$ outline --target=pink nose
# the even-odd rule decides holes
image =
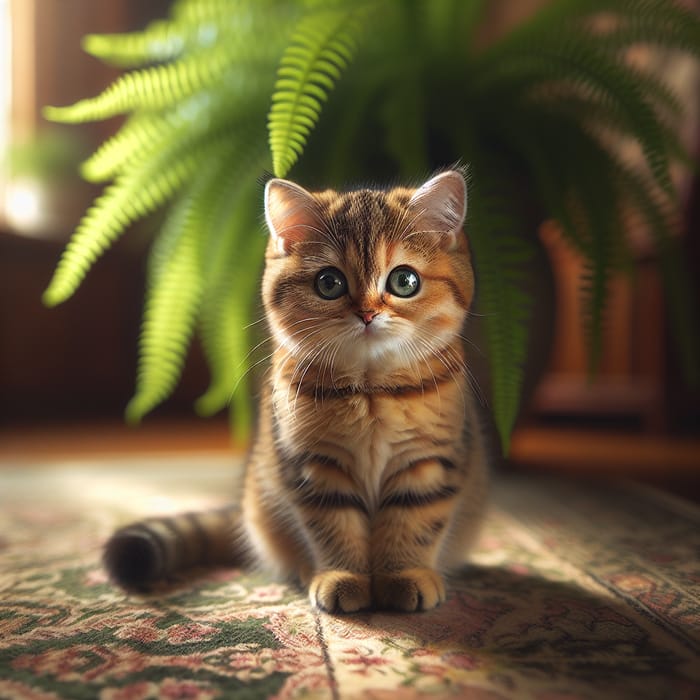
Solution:
[[[378,314],[378,311],[368,310],[361,310],[356,312],[356,315],[362,320],[365,325],[369,325],[372,321]]]

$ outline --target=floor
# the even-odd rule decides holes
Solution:
[[[212,698],[378,700],[477,698],[484,700],[655,700],[700,698],[700,610],[697,604],[700,594],[700,509],[647,487],[514,473],[494,479],[482,534],[471,553],[471,565],[449,577],[447,601],[435,609],[409,615],[376,609],[344,617],[312,610],[303,591],[282,584],[261,571],[235,569],[189,572],[146,592],[126,594],[108,581],[101,563],[102,545],[117,526],[147,515],[203,510],[223,504],[242,459],[227,452],[204,454],[200,452],[177,456],[122,454],[81,460],[42,458],[28,464],[8,464],[0,472],[0,697],[61,699]]]
[[[696,500],[700,500],[700,439],[684,439],[602,430],[533,426],[519,428],[513,436],[509,467],[516,471],[563,473],[592,476],[599,478],[630,478],[655,484]],[[148,420],[140,427],[130,427],[117,420],[72,422],[0,427],[0,463],[30,462],[46,458],[86,458],[124,454],[133,455],[181,454],[195,452],[207,454],[245,451],[245,446],[232,444],[226,419],[199,420],[189,419]]]

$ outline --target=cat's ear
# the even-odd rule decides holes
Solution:
[[[437,233],[441,235],[441,243],[444,248],[451,249],[456,246],[458,233],[462,230],[466,214],[467,204],[467,195],[465,179],[462,173],[456,170],[451,170],[442,173],[432,178],[415,191],[410,200],[408,205],[413,217],[413,230]]]
[[[270,234],[275,242],[276,249],[281,254],[289,254],[295,244],[307,238],[312,230],[320,229],[318,207],[312,195],[300,186],[287,180],[274,178],[266,183],[264,198],[265,216]]]

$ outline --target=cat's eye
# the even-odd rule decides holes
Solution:
[[[405,266],[400,266],[391,271],[387,280],[387,290],[392,294],[396,296],[405,298],[413,296],[419,291],[420,285],[420,279],[418,275],[412,268]]]
[[[315,288],[318,294],[323,298],[329,300],[337,299],[342,296],[347,292],[347,280],[341,271],[333,267],[329,267],[321,270],[317,275],[315,279]]]

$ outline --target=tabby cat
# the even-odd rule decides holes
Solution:
[[[487,468],[484,443],[470,386],[461,334],[475,288],[464,226],[466,190],[463,172],[449,169],[415,189],[308,192],[292,182],[272,178],[265,187],[265,213],[269,234],[262,294],[274,350],[262,395],[258,432],[246,469],[240,506],[212,512],[146,520],[116,531],[106,546],[105,563],[113,579],[126,587],[138,587],[196,563],[260,564],[307,587],[311,602],[322,610],[347,613],[371,607],[410,611],[433,608],[446,598],[442,572],[460,564],[478,528],[484,506]]]

